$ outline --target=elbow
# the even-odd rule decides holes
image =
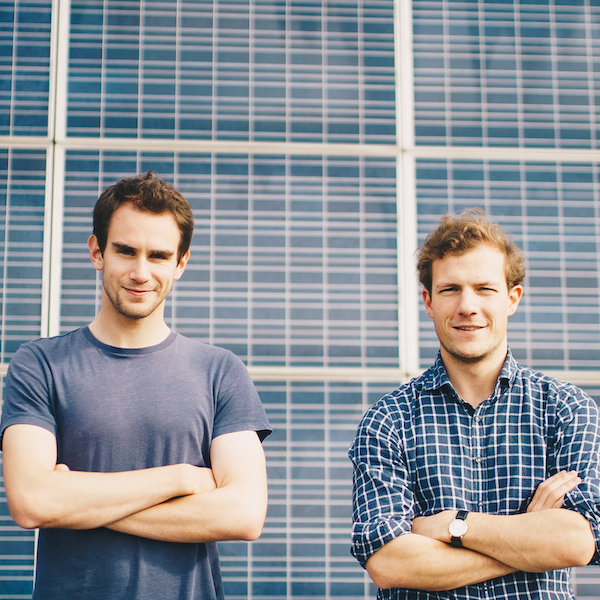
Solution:
[[[576,567],[580,567],[587,566],[592,560],[596,551],[595,542],[592,538],[588,543],[582,544],[577,547],[573,549],[572,556],[571,564],[568,566]]]
[[[559,568],[587,566],[592,560],[596,552],[596,544],[590,523],[582,518],[579,523],[580,527],[572,529],[572,536],[568,544],[564,544],[561,555],[558,559],[563,563]]]
[[[229,531],[224,532],[224,539],[247,541],[253,541],[259,538],[262,533],[266,515],[266,507],[257,507],[253,508],[247,506],[241,507],[235,518],[231,518]]]
[[[262,525],[257,526],[250,525],[243,529],[245,530],[240,531],[239,535],[237,539],[244,541],[254,541],[259,538],[262,533],[263,527]]]
[[[249,514],[240,523],[236,539],[246,541],[253,541],[259,538],[262,533],[265,520],[265,513],[255,514]]]
[[[367,571],[371,579],[376,587],[380,589],[388,589],[394,586],[385,575],[385,573],[381,573],[376,569],[367,567]]]
[[[376,552],[366,562],[365,567],[371,579],[377,588],[382,589],[389,589],[395,587],[402,587],[397,580],[392,580],[390,575],[392,570],[386,567],[386,561],[381,559]]]
[[[25,501],[17,502],[13,501],[9,503],[9,508],[12,519],[20,528],[31,530],[41,528],[51,527],[51,521],[45,513],[43,512],[33,503]]]
[[[17,525],[23,529],[31,530],[36,529],[41,527],[42,522],[29,515],[20,511],[15,511],[11,510],[11,516],[13,520]]]
[[[528,572],[537,573],[575,567],[583,567],[588,565],[594,557],[596,549],[594,539],[580,539],[569,546],[567,544],[560,548],[550,560],[542,560],[537,563],[533,563],[528,566],[521,566],[521,570]]]
[[[45,528],[55,528],[64,526],[65,515],[60,506],[56,505],[48,495],[43,495],[39,493],[15,491],[11,489],[7,489],[7,498],[9,510],[12,518],[17,525],[24,529],[31,530]]]

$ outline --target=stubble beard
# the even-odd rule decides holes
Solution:
[[[452,344],[445,343],[443,337],[439,335],[436,327],[436,333],[441,346],[449,356],[458,362],[467,365],[471,365],[476,364],[485,360],[494,353],[498,346],[487,347],[475,355],[462,352],[459,348]]]
[[[488,350],[480,354],[474,356],[472,355],[467,355],[458,351],[457,349],[448,346],[440,339],[440,344],[442,347],[452,358],[461,363],[470,365],[475,364],[484,360],[492,353],[492,350]]]
[[[117,293],[113,293],[109,286],[105,285],[104,277],[102,283],[103,290],[111,303],[117,312],[124,317],[136,320],[145,318],[149,316],[157,309],[167,296],[170,290],[162,297],[157,298],[155,302],[149,306],[145,305],[134,305],[130,306],[123,302]],[[135,308],[139,308],[141,310],[132,310]]]

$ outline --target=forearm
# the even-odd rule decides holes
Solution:
[[[469,513],[468,520],[469,529],[462,542],[466,547],[528,572],[541,572],[588,564],[595,552],[595,542],[589,522],[578,512],[557,508],[523,514],[504,516],[489,515],[478,513]]]
[[[251,491],[233,486],[229,486],[211,491],[175,499],[142,511],[107,525],[109,529],[133,535],[162,541],[196,543],[229,540],[255,540],[260,534],[265,521],[267,502],[266,486],[257,486]]]
[[[265,457],[259,438],[253,430],[221,435],[214,439],[211,446],[211,462],[216,488],[166,502],[112,523],[107,527],[121,532],[158,540],[177,542],[204,542],[239,539],[248,540],[256,539],[261,533],[266,514],[268,498]]]
[[[21,481],[15,485],[11,473],[6,484],[9,507],[16,522],[24,528],[51,528],[90,529],[102,526],[181,495],[189,494],[195,489],[192,485],[193,466],[181,464],[126,472],[106,473],[74,472],[67,469],[51,470],[40,468],[28,481]]]
[[[445,543],[417,534],[405,534],[386,544],[370,557],[366,564],[367,571],[377,586],[383,589],[397,587],[430,591],[444,591],[482,582],[511,573],[517,570],[492,558],[468,549],[455,548]]]

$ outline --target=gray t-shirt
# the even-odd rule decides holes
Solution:
[[[58,461],[77,471],[118,472],[181,463],[210,467],[210,442],[218,435],[245,430],[255,430],[263,440],[271,430],[259,397],[243,363],[229,351],[196,342],[172,332],[162,344],[142,349],[122,349],[100,343],[85,326],[62,336],[30,342],[21,346],[9,365],[0,432],[14,424],[34,424],[50,431],[57,436]],[[34,599],[53,600],[68,598],[86,600],[223,599],[223,589],[215,543],[197,544],[161,542],[99,528],[91,530],[44,529],[40,531]]]

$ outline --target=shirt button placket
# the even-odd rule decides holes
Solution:
[[[476,412],[473,417],[473,449],[472,447],[474,465],[473,472],[474,476],[473,487],[473,500],[477,500],[477,505],[479,509],[483,509],[482,486],[482,475],[481,466],[483,462],[481,447],[481,425],[482,417],[480,413],[481,409],[481,406],[476,409]]]

